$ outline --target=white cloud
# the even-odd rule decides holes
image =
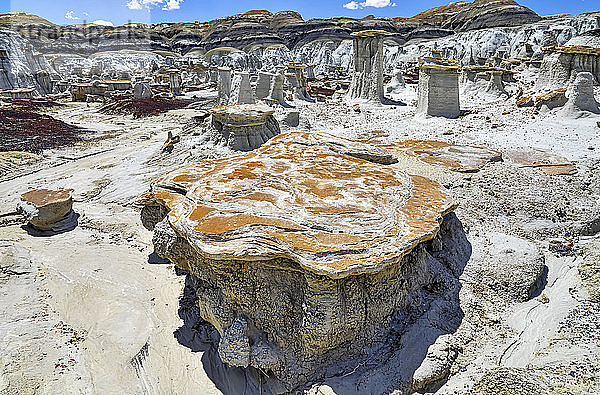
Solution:
[[[180,7],[180,3],[184,2],[182,1],[184,0],[167,0],[166,4],[165,5],[162,9],[165,10],[172,10],[179,9]]]
[[[366,7],[370,7],[381,8],[390,6],[391,7],[395,7],[396,3],[389,0],[366,0],[359,3],[356,1],[352,1],[343,5],[343,7],[348,9],[355,10],[360,8],[361,9]]]
[[[74,11],[70,10],[72,11],[68,11],[65,15],[66,20],[67,19],[74,20],[81,19],[78,17],[73,15],[74,13]]]
[[[126,4],[127,7],[132,10],[140,10],[145,9],[150,10],[151,7],[156,7],[160,6],[162,10],[166,11],[179,9],[182,2],[183,4],[183,0],[129,0]]]
[[[104,20],[97,20],[91,23],[93,24],[103,26],[107,26],[114,27],[114,24],[112,22]]]

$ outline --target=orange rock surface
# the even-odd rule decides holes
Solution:
[[[446,190],[436,182],[420,176],[411,175],[396,166],[388,166],[355,157],[356,152],[369,153],[368,158],[379,158],[380,149],[329,135],[294,132],[277,136],[262,147],[250,153],[214,160],[205,160],[176,170],[154,181],[150,192],[144,195],[144,204],[159,204],[169,209],[168,221],[175,231],[190,242],[202,256],[211,259],[267,260],[280,257],[291,259],[305,269],[334,278],[339,278],[352,274],[378,271],[387,265],[396,263],[418,244],[436,236],[443,216],[455,208],[455,204]]]

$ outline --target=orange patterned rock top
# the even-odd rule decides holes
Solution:
[[[144,196],[145,204],[159,204],[169,209],[168,220],[173,229],[209,260],[268,260],[281,257],[295,261],[304,269],[334,278],[380,270],[385,266],[396,263],[419,243],[433,238],[437,234],[443,216],[456,207],[447,190],[436,182],[420,176],[411,175],[404,169],[372,162],[386,157],[387,153],[380,148],[324,134],[294,132],[277,136],[260,148],[247,154],[212,160],[205,160],[173,171],[153,182],[150,192]]]

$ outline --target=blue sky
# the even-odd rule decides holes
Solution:
[[[397,0],[325,0],[315,1],[301,0],[233,1],[211,0],[40,0],[0,0],[0,13],[11,11],[24,11],[38,15],[58,24],[104,21],[118,25],[131,21],[136,22],[144,22],[205,21],[246,11],[250,9],[267,9],[273,12],[292,9],[300,12],[304,18],[344,16],[360,18],[370,14],[391,17],[401,16],[406,17],[436,6],[447,4],[450,1],[440,0],[419,0],[415,1]],[[541,15],[547,15],[561,13],[577,13],[600,10],[600,0],[521,0],[519,3],[532,9]]]

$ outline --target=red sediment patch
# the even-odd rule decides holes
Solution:
[[[113,102],[107,104],[100,109],[100,112],[104,114],[115,115],[132,115],[136,118],[139,118],[158,115],[168,111],[187,107],[192,102],[188,100],[161,98],[141,98],[137,99],[120,97]]]
[[[82,139],[81,135],[85,130],[58,120],[50,116],[25,109],[16,107],[18,108],[0,108],[0,151],[24,151],[34,153],[39,153],[45,149],[57,148],[74,144]]]

